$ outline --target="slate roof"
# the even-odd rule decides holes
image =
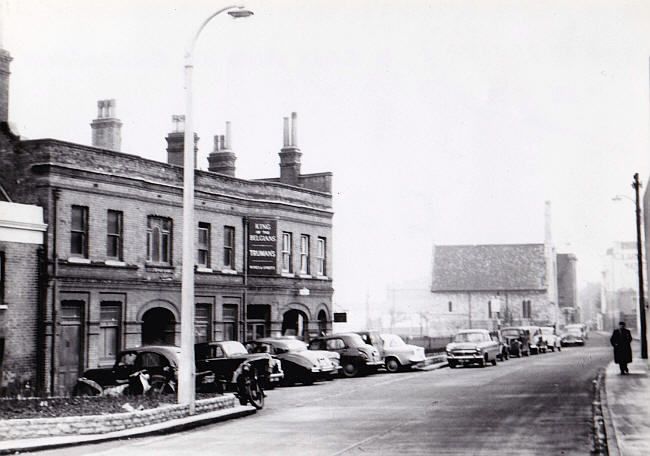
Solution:
[[[544,244],[507,244],[505,245],[466,245],[434,246],[434,257],[432,291],[488,291],[547,290],[545,248]]]

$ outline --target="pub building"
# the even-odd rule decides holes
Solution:
[[[37,319],[36,330],[27,338],[18,325],[4,328],[5,364],[28,366],[28,380],[41,391],[53,394],[68,393],[84,369],[111,365],[120,349],[149,344],[180,344],[182,190],[183,186],[183,116],[174,116],[175,129],[167,135],[167,164],[120,152],[122,122],[115,117],[115,100],[100,100],[97,118],[91,122],[92,147],[53,139],[23,140],[10,130],[6,108],[0,123],[0,200],[42,207],[45,230],[37,262],[37,298],[30,301],[11,300],[0,311],[0,317],[25,314]],[[235,155],[231,146],[230,123],[226,124],[225,134],[214,136],[214,148],[208,158],[208,171],[195,170],[196,269],[195,278],[195,342],[214,340],[245,340],[274,335],[293,335],[304,340],[332,330],[332,173],[301,174],[301,152],[297,144],[297,117],[294,112],[284,119],[284,140],[280,152],[280,177],[250,180],[235,177]],[[0,106],[8,106],[9,56],[4,50],[0,79]],[[11,344],[22,346],[21,359],[11,359]],[[0,253],[5,263],[11,263],[11,251]],[[194,134],[195,155],[199,138]]]

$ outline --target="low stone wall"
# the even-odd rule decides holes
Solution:
[[[137,427],[149,425],[184,417],[189,416],[189,406],[174,404],[145,410],[115,414],[64,417],[60,418],[41,418],[0,420],[0,440],[7,440],[82,434],[102,434]],[[205,413],[223,409],[232,408],[239,405],[239,401],[230,393],[225,395],[207,399],[197,400],[195,404],[195,414]]]

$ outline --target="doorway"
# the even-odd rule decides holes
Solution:
[[[142,345],[175,345],[175,326],[176,324],[174,316],[169,310],[161,307],[156,307],[145,312],[142,318]]]
[[[296,309],[291,309],[284,313],[282,325],[282,335],[295,336],[304,341],[308,341],[308,319],[305,313]]]

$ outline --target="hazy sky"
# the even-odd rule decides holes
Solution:
[[[371,300],[382,300],[387,286],[409,286],[414,280],[426,285],[431,270],[431,244],[535,243],[544,241],[544,200],[552,201],[554,240],[559,251],[577,253],[580,281],[598,280],[604,251],[613,240],[634,240],[634,208],[630,201],[611,202],[616,193],[633,198],[632,176],[637,171],[646,182],[649,162],[649,113],[650,1],[488,1],[347,0],[265,1],[244,2],[256,16],[236,21],[224,14],[210,23],[201,36],[195,52],[195,116],[200,141],[199,166],[205,169],[215,134],[223,134],[225,120],[231,120],[238,178],[278,177],[283,115],[298,112],[298,143],[303,153],[303,172],[334,172],[334,268],[336,309],[363,308],[367,291]],[[123,151],[163,162],[172,114],[183,114],[183,48],[202,20],[227,3],[210,0],[139,0],[100,2],[81,0],[9,0],[3,46],[13,54],[9,117],[24,138],[50,137],[89,145],[97,99],[115,98],[122,127]]]

